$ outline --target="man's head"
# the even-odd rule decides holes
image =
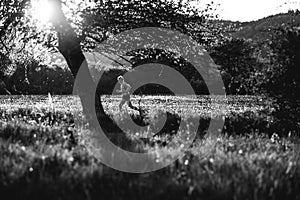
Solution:
[[[124,77],[122,76],[118,76],[118,78],[117,79],[120,84],[122,84],[124,81]]]

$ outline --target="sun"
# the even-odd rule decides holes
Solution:
[[[36,20],[43,24],[47,24],[53,15],[53,8],[49,0],[31,0],[31,5],[32,17]]]

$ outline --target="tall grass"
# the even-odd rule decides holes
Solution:
[[[19,108],[21,109],[6,110],[0,109],[0,196],[9,199],[166,199],[300,199],[299,138],[295,135],[281,136],[275,120],[271,116],[267,117],[265,113],[254,112],[232,113],[227,116],[222,136],[216,138],[204,137],[210,118],[202,117],[202,124],[192,145],[184,157],[165,168],[155,172],[140,174],[130,174],[116,171],[107,167],[100,162],[86,146],[89,141],[89,131],[82,126],[74,124],[75,115],[67,111],[59,110],[52,112],[45,109]],[[137,135],[129,132],[123,135],[111,129],[106,133],[115,143],[126,143],[130,146],[141,148],[145,150],[157,148],[157,142],[160,149],[166,145],[160,140],[179,140],[180,136],[166,132],[161,132],[158,136],[148,140],[143,139],[145,135]],[[122,113],[119,117],[120,121],[126,121],[136,115]],[[178,119],[176,115],[169,114],[169,120]]]

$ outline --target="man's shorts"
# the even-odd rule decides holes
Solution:
[[[129,94],[125,94],[122,96],[122,100],[129,101],[130,99],[130,95]]]

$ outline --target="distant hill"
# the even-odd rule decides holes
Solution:
[[[223,33],[234,38],[249,39],[259,42],[268,39],[274,31],[274,29],[288,25],[300,26],[300,11],[289,11],[288,13],[284,13],[271,16],[256,21],[248,22],[235,22],[222,20],[218,20],[214,21],[214,27],[221,28]]]

